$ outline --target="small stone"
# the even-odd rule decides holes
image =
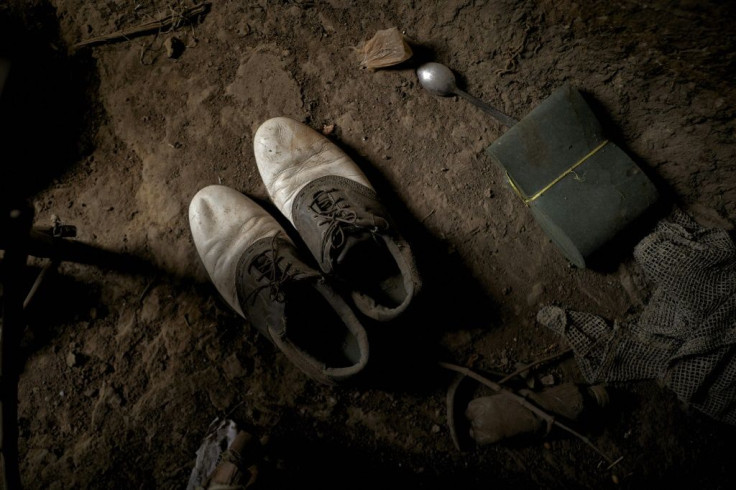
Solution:
[[[520,372],[519,375],[522,379],[526,379],[529,377],[529,373],[528,369],[524,369],[526,370]],[[516,362],[514,366],[515,369],[518,370],[526,367],[526,364],[521,362]]]
[[[172,59],[176,59],[181,55],[184,50],[184,44],[178,37],[173,36],[168,38],[164,42],[164,47],[166,51],[167,56]]]
[[[527,303],[529,306],[533,306],[537,304],[545,291],[544,285],[541,283],[536,283],[532,288],[530,293],[527,296]]]
[[[440,432],[441,430],[440,426],[436,424],[434,424],[431,429],[431,432],[434,434],[436,434]]]
[[[112,391],[109,396],[108,401],[109,404],[114,407],[121,407],[123,404],[123,400],[121,396],[117,392],[113,391]]]
[[[551,374],[541,377],[540,382],[545,386],[552,386],[556,383],[555,377]]]
[[[205,345],[204,351],[206,355],[209,360],[215,362],[219,361],[222,357],[222,351],[220,348],[220,346],[213,343],[209,343]]]
[[[76,354],[73,352],[69,352],[66,357],[66,362],[67,366],[71,368],[75,367],[78,363],[78,359]]]
[[[218,410],[226,410],[232,403],[235,395],[233,391],[228,389],[216,387],[212,386],[208,393],[211,404]]]
[[[229,379],[233,379],[244,376],[248,373],[242,365],[236,354],[232,353],[223,363],[223,369],[224,373]]]

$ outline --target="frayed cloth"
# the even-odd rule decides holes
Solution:
[[[683,211],[677,211],[668,218],[659,222],[652,233],[635,246],[634,257],[653,287],[653,293],[639,317],[633,320],[609,322],[597,315],[550,306],[542,308],[536,317],[539,322],[566,338],[573,350],[583,376],[591,383],[652,379],[660,379],[685,403],[717,420],[736,425],[736,287],[736,248],[727,231],[719,228],[705,228]]]

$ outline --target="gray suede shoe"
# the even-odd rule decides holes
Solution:
[[[322,274],[302,261],[293,243],[275,219],[256,203],[236,190],[220,185],[213,185],[200,190],[190,202],[189,218],[194,244],[212,281],[226,302],[279,348],[295,365],[312,378],[328,385],[347,380],[363,370],[368,361],[368,344],[366,332],[349,305],[330,285]]]
[[[324,272],[337,278],[347,287],[357,308],[368,317],[383,321],[393,319],[407,308],[420,289],[421,282],[410,247],[400,234],[367,178],[346,154],[320,133],[297,121],[282,116],[267,121],[260,126],[254,137],[255,156],[259,171],[269,195],[276,206],[295,227]]]

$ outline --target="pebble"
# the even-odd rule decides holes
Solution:
[[[544,285],[541,283],[537,283],[532,287],[531,291],[527,297],[527,303],[529,306],[533,306],[537,304],[545,291]]]
[[[166,51],[167,56],[172,59],[178,58],[182,53],[185,47],[183,42],[178,38],[173,36],[168,38],[164,42],[164,47]]]
[[[235,353],[233,353],[224,361],[222,367],[225,374],[229,379],[232,379],[244,376],[247,374],[247,370],[245,369]]]
[[[539,381],[545,386],[553,386],[555,383],[555,377],[551,374],[544,376]]]
[[[78,360],[77,355],[73,352],[69,352],[66,357],[66,363],[68,367],[72,368],[76,366],[78,362]]]

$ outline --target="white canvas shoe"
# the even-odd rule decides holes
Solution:
[[[277,117],[264,122],[257,130],[254,139],[254,148],[257,165],[268,193],[275,205],[295,227],[323,271],[334,276],[350,289],[351,296],[357,308],[368,317],[378,320],[390,320],[405,311],[421,288],[421,282],[410,247],[402,237],[366,176],[346,154],[322,134],[291,118]]]
[[[367,334],[350,306],[331,286],[322,274],[302,261],[294,245],[278,222],[264,209],[248,197],[226,186],[212,185],[200,190],[190,202],[189,219],[194,243],[204,266],[216,288],[231,307],[274,343],[295,365],[312,378],[326,384],[334,384],[351,378],[366,367],[368,357]]]

